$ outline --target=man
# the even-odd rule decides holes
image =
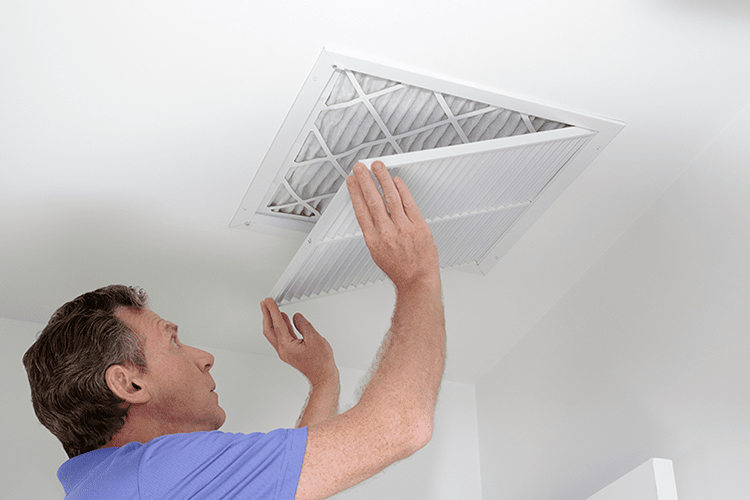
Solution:
[[[210,371],[215,359],[210,354],[180,343],[176,326],[147,309],[145,292],[117,285],[86,294],[61,307],[23,358],[32,388],[32,400],[39,420],[59,438],[70,458],[57,472],[69,499],[172,498],[226,498],[323,499],[358,483],[423,447],[431,438],[435,403],[444,368],[445,330],[437,252],[431,233],[402,180],[391,177],[384,165],[378,161],[371,167],[383,190],[382,197],[365,166],[358,164],[346,181],[357,218],[374,261],[394,283],[397,298],[390,329],[383,342],[370,380],[356,406],[341,414],[337,413],[339,382],[331,348],[304,317],[295,314],[294,322],[303,339],[296,339],[291,322],[270,298],[262,301],[263,332],[282,360],[300,370],[311,383],[311,394],[297,429],[242,435],[217,432],[226,417],[216,397]]]

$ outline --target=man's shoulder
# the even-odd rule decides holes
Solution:
[[[245,490],[260,493],[259,498],[278,487],[280,478],[292,482],[295,488],[304,455],[306,442],[306,428],[298,429],[280,429],[266,433],[245,434],[208,431],[160,436],[146,443],[129,443],[119,448],[103,448],[75,457],[61,466],[58,476],[67,492],[90,491],[93,486],[125,492],[148,491],[153,498],[169,498],[176,487],[187,497],[207,488],[215,493],[211,498],[232,498],[232,491]],[[94,495],[79,498],[113,498]]]
[[[252,492],[252,497],[267,498],[273,496],[270,492],[280,487],[280,482],[292,482],[295,489],[304,456],[306,443],[306,429],[280,429],[267,433],[238,434],[214,431],[164,436],[151,441],[142,447],[138,475],[141,487],[147,486],[155,497],[166,498],[171,488],[177,488],[186,493],[194,494],[207,488],[214,492],[216,498],[232,498],[233,492],[242,490]]]
[[[205,467],[204,463],[211,462],[213,466],[218,465],[230,467],[257,461],[261,462],[274,458],[282,458],[287,452],[304,454],[307,436],[306,429],[279,429],[266,433],[232,433],[217,431],[205,431],[161,436],[128,451],[140,455],[141,469],[145,466],[152,470],[165,466],[173,468],[197,469]]]
[[[184,451],[189,448],[221,448],[235,446],[252,446],[258,443],[282,442],[290,437],[291,433],[299,432],[301,429],[277,429],[267,433],[258,432],[250,433],[234,433],[219,431],[218,430],[171,434],[160,436],[144,444],[137,443],[138,447],[128,451],[142,450],[148,452],[157,450],[168,451]]]

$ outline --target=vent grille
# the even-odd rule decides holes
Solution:
[[[495,264],[625,125],[620,122],[586,115],[346,55],[323,50],[270,147],[229,226],[267,232],[278,228],[306,232],[306,239],[270,294],[281,304],[353,289],[386,279],[370,257],[355,218],[344,181],[356,163],[379,160],[407,182],[436,239],[442,269],[472,267],[486,275]]]
[[[270,213],[314,220],[322,214],[356,163],[364,159],[433,149],[564,128],[567,124],[497,107],[484,103],[410,85],[347,69],[335,69],[313,113],[315,119],[298,137],[299,149],[281,170],[285,174],[267,191],[265,207]]]
[[[577,128],[548,132],[545,142],[496,140],[452,148],[449,157],[421,152],[398,155],[389,159],[391,174],[402,178],[407,184],[431,229],[438,248],[441,268],[446,269],[479,264],[512,228],[558,173],[591,139],[593,132]],[[346,188],[342,188],[331,202],[331,211],[320,219],[272,292],[276,300],[281,304],[355,288],[384,280],[385,276],[371,259],[355,217]]]

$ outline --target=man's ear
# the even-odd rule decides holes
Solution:
[[[112,365],[107,370],[105,374],[105,379],[109,388],[116,396],[130,404],[139,404],[149,402],[150,396],[148,389],[142,380],[142,374],[137,368],[120,365]]]

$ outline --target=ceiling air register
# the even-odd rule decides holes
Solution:
[[[355,288],[387,279],[370,257],[355,218],[344,181],[356,163],[382,160],[392,173],[404,179],[433,232],[443,269],[471,266],[485,274],[597,154],[623,128],[621,123],[583,115],[323,50],[256,175],[230,226],[247,227],[262,224],[307,232],[307,238],[275,286],[272,295],[281,304]]]

